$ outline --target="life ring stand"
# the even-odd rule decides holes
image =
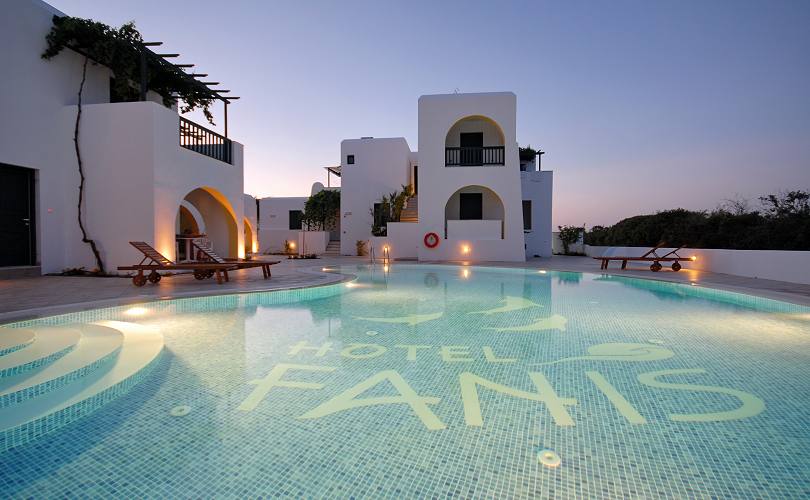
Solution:
[[[430,232],[425,235],[423,241],[425,246],[428,248],[435,248],[439,245],[440,239],[438,235],[434,232]]]

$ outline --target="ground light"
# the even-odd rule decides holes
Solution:
[[[538,462],[547,467],[553,468],[558,467],[561,463],[561,459],[559,455],[553,451],[549,449],[544,449],[539,452],[537,458],[538,458]]]
[[[545,270],[539,270],[538,272],[541,274],[547,274],[547,271]]]
[[[135,306],[137,307],[132,307],[128,309],[123,313],[127,315],[128,316],[142,316],[148,313],[148,309],[147,309],[143,307]]]

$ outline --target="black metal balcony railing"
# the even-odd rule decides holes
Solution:
[[[180,117],[180,146],[226,163],[232,164],[232,141],[225,137],[195,123],[185,118]]]
[[[445,166],[477,166],[504,165],[504,146],[489,146],[487,147],[446,147],[445,162]]]

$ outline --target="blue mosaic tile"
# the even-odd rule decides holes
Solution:
[[[8,326],[25,327],[117,320],[158,327],[166,338],[163,358],[129,392],[90,414],[77,412],[53,417],[73,422],[57,431],[0,454],[0,492],[9,497],[119,497],[496,498],[807,498],[810,494],[810,332],[810,308],[694,286],[609,276],[473,267],[394,265],[390,272],[366,267],[342,269],[358,276],[357,282],[299,290],[164,301],[140,305],[137,316],[129,306],[43,318]],[[548,449],[561,459],[558,466],[545,466],[537,456]],[[419,412],[397,398],[412,389]],[[182,417],[171,414],[179,405],[190,408]]]

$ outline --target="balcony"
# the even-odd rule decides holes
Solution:
[[[180,146],[190,150],[209,157],[229,164],[233,164],[233,149],[231,140],[213,131],[199,125],[185,118],[180,117]]]
[[[481,147],[445,147],[445,166],[500,166],[504,165],[504,146],[485,146]]]

